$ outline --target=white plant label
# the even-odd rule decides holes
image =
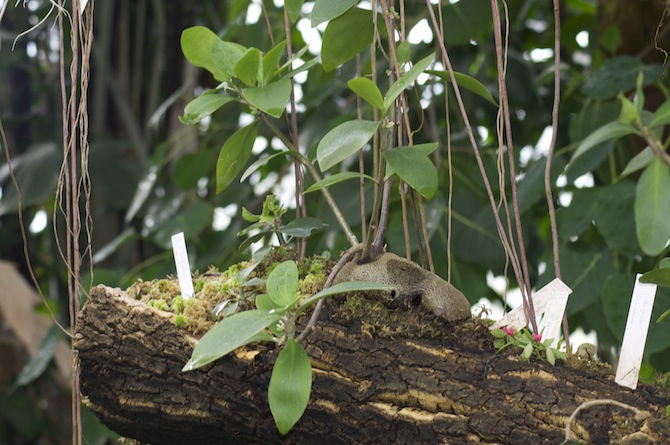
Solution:
[[[568,286],[556,277],[555,279],[536,292],[532,297],[536,317],[544,316],[539,326],[540,332],[543,332],[543,338],[553,338],[552,347],[555,347],[560,336],[560,328],[563,317],[569,296],[572,291]],[[521,329],[527,325],[527,320],[523,305],[521,305],[508,313],[498,321],[492,325],[490,329],[498,329],[504,327],[512,327],[516,329]]]
[[[189,261],[183,232],[179,232],[171,237],[176,268],[180,287],[183,299],[187,300],[193,296],[194,292]]]
[[[83,15],[85,9],[88,3],[88,0],[80,0],[80,15]]]
[[[616,383],[633,389],[637,387],[640,369],[648,332],[657,288],[655,284],[639,283],[640,273],[636,279],[626,325],[620,356],[615,379]]]

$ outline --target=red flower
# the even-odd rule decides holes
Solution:
[[[534,341],[536,342],[540,342],[542,339],[542,334],[540,333],[533,333],[532,336]]]
[[[515,335],[515,331],[513,327],[504,327],[501,329],[509,335],[509,336],[513,336]]]

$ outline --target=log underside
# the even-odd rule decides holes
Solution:
[[[174,325],[172,314],[156,310],[116,289],[100,286],[94,288],[79,318],[75,346],[78,353],[82,391],[92,409],[106,425],[122,435],[149,444],[278,444],[381,444],[446,443],[561,444],[567,420],[578,405],[587,400],[611,398],[647,411],[654,417],[646,420],[634,419],[632,412],[614,407],[597,407],[581,412],[573,428],[573,439],[595,444],[618,443],[670,443],[670,422],[661,418],[670,399],[641,384],[635,391],[616,385],[610,375],[563,366],[552,367],[542,362],[524,363],[509,357],[495,357],[491,338],[483,324],[472,321],[445,327],[451,334],[438,338],[422,338],[406,334],[388,335],[388,328],[339,317],[334,302],[304,343],[314,370],[312,394],[305,414],[286,437],[279,437],[267,404],[267,387],[277,350],[263,345],[243,348],[202,369],[185,373],[180,371],[189,358],[197,339]],[[426,323],[445,323],[426,312]]]

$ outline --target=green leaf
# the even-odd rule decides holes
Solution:
[[[651,283],[666,287],[670,287],[670,268],[660,268],[647,272],[640,277],[640,282],[645,283]]]
[[[640,115],[636,106],[636,105],[620,92],[617,97],[621,105],[621,113],[619,117],[619,122],[626,124],[634,123],[640,119]]]
[[[265,165],[273,159],[280,156],[293,156],[297,158],[301,157],[300,153],[294,150],[287,150],[283,151],[280,151],[268,156],[258,159],[249,166],[242,175],[239,182],[245,181],[244,180],[261,167]]]
[[[555,360],[554,351],[552,348],[548,348],[546,351],[547,362],[548,361],[553,367],[555,364]]]
[[[210,51],[212,59],[218,71],[225,73],[225,77],[221,78],[217,77],[215,72],[215,79],[222,81],[226,81],[235,76],[235,66],[247,51],[247,48],[234,42],[228,42],[217,39],[211,46]]]
[[[657,324],[663,322],[669,315],[670,317],[670,309],[666,311],[665,311],[656,321]]]
[[[234,66],[235,75],[247,86],[255,86],[259,77],[259,72],[261,65],[261,58],[262,56],[261,51],[256,48],[249,48]]]
[[[196,26],[185,29],[182,33],[180,40],[182,51],[189,62],[196,66],[204,68],[211,72],[218,80],[226,80],[225,77],[230,75],[220,71],[212,58],[211,49],[215,41],[220,40],[216,34],[207,28],[200,26]]]
[[[398,65],[402,65],[410,61],[411,55],[411,47],[409,43],[405,40],[398,44],[396,51],[396,56]]]
[[[187,104],[184,110],[184,115],[179,117],[180,121],[185,124],[190,125],[196,124],[216,111],[224,105],[236,99],[226,95],[216,94],[203,94]]]
[[[426,156],[428,156],[440,145],[436,142],[434,143],[429,143],[417,144],[410,147],[413,149],[418,150]],[[386,172],[385,175],[385,179],[387,179],[395,173],[395,171],[391,165],[387,164]],[[396,147],[405,149],[411,146]]]
[[[417,191],[427,200],[431,199],[436,193],[438,184],[438,178],[437,171],[434,165],[424,153],[411,147],[400,147],[385,151],[384,155],[386,160],[400,178]]]
[[[281,307],[287,306],[295,302],[297,298],[296,294],[298,287],[298,268],[294,261],[289,260],[281,263],[275,267],[269,275],[266,283],[267,293],[274,303]]]
[[[532,355],[534,347],[533,343],[528,343],[524,348],[522,354],[522,358],[526,360],[529,360]]]
[[[300,16],[301,10],[304,0],[285,0],[284,4],[291,23],[295,23]]]
[[[343,14],[356,4],[356,0],[339,0],[335,1],[331,0],[316,0],[311,13],[311,27],[313,28],[326,21],[335,19]]]
[[[264,86],[247,88],[242,88],[242,93],[245,98],[250,104],[273,117],[278,118],[282,115],[290,97],[291,89],[290,79],[286,76],[280,79]]]
[[[667,100],[660,106],[654,114],[652,119],[649,124],[649,128],[653,128],[670,124],[670,100]]]
[[[270,409],[280,434],[284,435],[288,433],[295,424],[302,416],[307,406],[310,397],[312,381],[312,369],[309,358],[303,347],[293,339],[289,339],[277,358],[273,369],[268,391],[268,400]]]
[[[240,129],[231,136],[226,142],[222,148],[218,158],[216,169],[217,189],[217,194],[222,192],[235,178],[245,165],[251,153],[257,134],[257,125],[255,122]]]
[[[321,53],[323,69],[328,72],[351,59],[359,53],[369,47],[372,43],[374,27],[372,17],[372,12],[354,7],[330,22],[324,32],[322,39],[322,49]],[[339,1],[324,0],[333,4],[344,3]],[[384,34],[385,27],[381,27],[379,30],[380,35]]]
[[[342,293],[361,291],[383,291],[387,290],[390,291],[394,289],[394,287],[386,284],[368,281],[350,281],[346,282],[342,282],[327,288],[312,296],[303,303],[300,306],[296,312],[296,316],[300,314],[312,304],[326,297]]]
[[[481,82],[474,78],[465,74],[457,72],[454,72],[455,79],[458,86],[466,89],[480,96],[495,106],[499,106],[487,88]],[[437,76],[449,83],[452,81],[448,71],[442,70],[426,70],[426,73]]]
[[[653,151],[650,147],[647,147],[630,160],[624,170],[621,174],[621,176],[626,176],[634,172],[646,167],[654,160],[656,156]]]
[[[366,143],[371,139],[379,126],[380,122],[360,120],[355,120],[342,123],[326,134],[317,147],[317,160],[322,171],[325,171],[358,151]]]
[[[266,327],[282,318],[283,314],[270,310],[250,310],[237,313],[220,321],[200,339],[194,349],[190,359],[181,371],[191,371],[206,365],[222,357],[240,347],[256,341],[272,341],[272,337],[263,331]]]
[[[263,58],[262,67],[263,76],[262,81],[262,85],[266,84],[276,75],[279,70],[279,64],[285,48],[287,43],[285,40],[274,46],[271,50],[267,52]]]
[[[360,173],[356,172],[340,172],[327,177],[313,184],[308,188],[306,189],[304,193],[307,193],[319,190],[350,179],[360,179],[361,177]],[[374,181],[374,178],[368,175],[363,175],[364,178]]]
[[[638,241],[644,253],[651,256],[655,256],[662,252],[670,236],[670,188],[670,174],[667,167],[661,159],[657,158],[649,164],[643,173],[638,183],[634,209]]]
[[[509,334],[505,331],[500,329],[494,329],[490,331],[491,335],[496,338],[506,338],[508,335]]]
[[[384,109],[388,110],[398,96],[415,81],[420,74],[426,69],[434,57],[435,53],[431,53],[430,55],[424,58],[415,64],[398,79],[392,84],[384,98]]]
[[[21,370],[12,386],[12,390],[30,383],[42,375],[53,358],[55,349],[57,345],[63,338],[62,332],[57,324],[53,324],[47,332],[40,344],[39,348],[26,365]]]
[[[659,264],[659,268],[670,268],[670,257],[666,257],[661,260]]]
[[[380,91],[376,84],[369,79],[364,77],[360,77],[350,80],[347,84],[351,90],[374,107],[380,111],[384,110],[384,100]]]
[[[252,213],[245,208],[243,206],[242,211],[242,216],[245,221],[250,222],[257,222],[260,220],[260,216]]]
[[[644,80],[643,87],[661,79],[663,71],[661,66],[657,64],[653,65],[644,65],[640,59],[632,56],[625,55],[611,58],[605,61],[602,66],[586,79],[581,90],[583,94],[595,99],[606,99],[615,97],[618,93],[632,90],[636,88],[637,80],[639,73],[644,73]]]
[[[329,226],[318,219],[313,217],[303,217],[292,221],[282,228],[281,231],[284,235],[301,238],[310,236],[313,231],[318,230],[322,230]]]
[[[634,128],[631,124],[625,124],[617,120],[604,125],[591,134],[582,141],[575,152],[567,168],[574,164],[576,159],[597,145],[608,140],[616,139],[629,134],[639,134],[639,131]]]

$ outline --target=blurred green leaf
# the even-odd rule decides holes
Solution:
[[[217,94],[204,94],[188,103],[184,110],[184,115],[179,117],[180,121],[185,124],[190,125],[198,123],[203,119],[219,109],[224,105],[236,99],[227,95]]]
[[[340,16],[330,21],[322,37],[322,48],[321,53],[323,69],[327,72],[346,62],[354,57],[359,53],[369,47],[372,42],[373,36],[373,28],[372,11],[355,8],[350,9]],[[334,5],[342,2],[332,2],[332,0],[325,0]],[[382,32],[385,27],[380,27],[380,35]]]
[[[618,121],[611,122],[601,127],[583,140],[578,147],[573,156],[568,166],[568,168],[575,163],[576,159],[577,159],[591,149],[601,143],[612,139],[616,139],[631,134],[639,134],[639,131],[634,128],[631,124],[625,124]]]
[[[492,19],[491,14],[486,14],[482,12],[491,8],[490,2],[486,0],[469,0],[464,2],[452,3],[443,6],[443,20],[447,25],[444,30],[446,46],[459,46],[468,44],[472,40],[478,40],[492,29]]]
[[[264,157],[260,158],[255,161],[245,170],[240,179],[240,182],[244,181],[247,178],[261,167],[265,165],[273,159],[282,156],[290,156],[299,157],[302,155],[298,152],[293,150],[286,150],[284,151],[280,151]]]
[[[278,430],[283,435],[287,434],[295,424],[303,415],[310,397],[312,381],[312,367],[308,356],[302,346],[293,339],[289,339],[278,355],[272,373],[268,390],[268,402]]]
[[[305,193],[308,193],[332,186],[333,185],[351,179],[360,179],[361,177],[360,173],[356,172],[341,172],[329,176],[313,184],[305,190]],[[370,180],[374,181],[374,178],[368,175],[363,175],[364,178]]]
[[[316,0],[311,13],[311,27],[313,28],[326,21],[335,19],[343,14],[355,5],[357,0],[339,0],[335,1],[331,0]]]
[[[181,371],[188,371],[195,370],[212,362],[224,356],[237,348],[256,341],[272,341],[272,337],[263,331],[267,326],[281,319],[282,315],[276,312],[264,310],[250,310],[237,313],[220,321],[200,339],[194,349],[191,357]]]
[[[607,59],[599,69],[586,79],[581,89],[582,93],[590,97],[600,99],[606,99],[615,97],[621,92],[625,92],[630,91],[636,88],[637,78],[639,73],[644,73],[644,86],[648,85],[661,79],[663,71],[661,65],[644,65],[640,59],[633,56],[623,55]]]
[[[279,64],[285,48],[287,43],[285,39],[283,41],[276,44],[271,50],[267,52],[263,58],[262,64],[262,68],[263,76],[261,84],[264,85],[268,83],[275,75],[278,71],[280,67]]]
[[[384,152],[385,159],[399,177],[414,189],[418,191],[425,199],[429,200],[436,194],[438,183],[438,175],[434,165],[423,152],[412,147],[398,147]]]
[[[64,337],[63,333],[57,325],[53,323],[42,340],[38,349],[28,362],[22,369],[11,387],[10,392],[19,387],[27,385],[42,375],[51,361],[53,357],[56,346]]]
[[[318,219],[313,217],[302,217],[294,220],[290,222],[280,230],[284,235],[302,238],[310,236],[313,231],[322,230],[329,226]]]
[[[322,171],[325,171],[358,151],[365,144],[371,139],[381,122],[377,122],[362,120],[355,120],[342,123],[327,133],[317,147],[317,160]]]
[[[459,87],[464,88],[478,95],[497,107],[497,103],[487,88],[481,82],[474,78],[465,74],[457,72],[454,72],[454,77]],[[426,70],[426,73],[437,76],[449,83],[452,82],[448,71],[442,70]]]
[[[221,193],[235,178],[245,165],[251,153],[257,134],[257,125],[255,122],[240,129],[231,136],[226,142],[222,148],[218,158],[216,169],[217,189],[217,193]]]
[[[645,283],[651,283],[666,287],[670,287],[670,268],[660,268],[644,273],[640,278],[640,282]]]
[[[638,241],[644,253],[653,256],[662,252],[670,237],[670,189],[670,174],[667,166],[662,160],[657,158],[647,166],[638,183],[634,209]]]
[[[295,23],[300,16],[301,10],[304,0],[285,0],[284,4],[289,17],[291,23]]]
[[[621,174],[621,176],[626,176],[632,173],[648,166],[650,162],[654,160],[656,156],[652,149],[650,147],[646,147],[645,149],[636,155],[630,160],[625,168]]]
[[[411,48],[410,43],[404,40],[399,43],[396,49],[396,56],[398,64],[402,65],[410,61],[411,57]]]
[[[276,118],[281,117],[289,100],[291,91],[291,85],[289,77],[285,76],[279,80],[263,86],[242,89],[242,93],[245,98],[250,104],[264,112]]]
[[[659,127],[665,125],[670,124],[670,100],[666,100],[657,110],[654,114],[652,119],[648,125],[651,128]]]
[[[260,75],[259,71],[261,68],[261,58],[262,56],[261,51],[256,48],[249,48],[234,66],[235,75],[247,86],[254,86],[258,81]]]

